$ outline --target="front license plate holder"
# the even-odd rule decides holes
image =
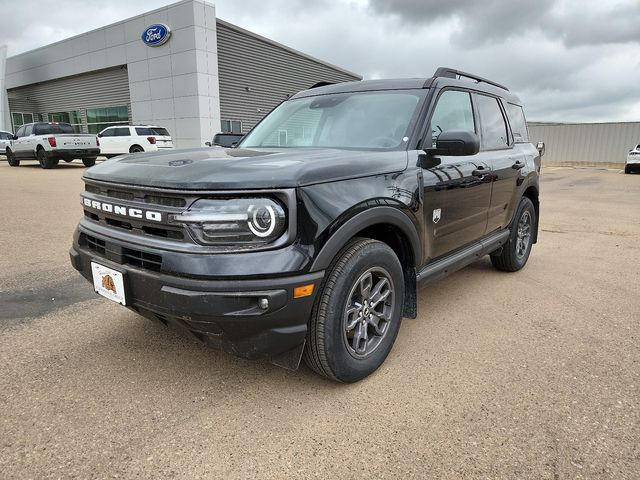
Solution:
[[[122,305],[126,305],[126,298],[124,284],[124,273],[96,262],[92,261],[91,265],[94,289],[98,294],[106,298]]]

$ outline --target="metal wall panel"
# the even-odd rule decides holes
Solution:
[[[612,165],[622,165],[625,161],[628,151],[640,143],[640,122],[585,123],[581,124],[574,123],[568,124],[528,122],[530,140],[534,145],[539,141],[545,142],[546,152],[543,160],[548,162],[591,165],[607,164]]]
[[[218,19],[217,26],[218,64],[221,116],[222,120],[241,120],[243,132],[247,132],[274,107],[291,95],[320,81],[337,82],[360,80],[360,76],[325,63],[234,26]]]
[[[129,84],[126,66],[116,68],[92,72],[12,89],[8,90],[9,107],[12,112],[21,112],[40,113],[78,110],[95,107],[130,105]]]

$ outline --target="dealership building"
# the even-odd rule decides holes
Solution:
[[[34,121],[62,121],[71,123],[79,132],[96,133],[108,126],[122,124],[155,124],[169,129],[177,147],[203,146],[217,132],[246,132],[271,109],[294,93],[320,82],[340,82],[362,79],[359,75],[317,59],[217,18],[214,5],[203,0],[185,0],[49,45],[7,58],[3,66],[4,51],[0,46],[0,129],[15,131],[20,125]]]

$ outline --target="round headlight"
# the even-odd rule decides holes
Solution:
[[[172,217],[173,221],[185,225],[198,243],[224,245],[263,245],[274,241],[281,237],[286,229],[286,214],[284,208],[276,200],[268,198],[228,198],[226,199],[203,199],[196,201],[188,211]]]
[[[252,233],[259,237],[267,237],[272,233],[276,226],[276,215],[272,205],[251,205],[249,208],[249,219],[248,226]]]

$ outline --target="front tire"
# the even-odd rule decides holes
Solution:
[[[39,148],[36,153],[36,157],[40,164],[41,168],[46,169],[50,169],[58,164],[58,160],[48,157],[44,149]]]
[[[628,164],[627,166],[626,164],[624,172],[626,174],[630,174],[631,172],[631,168]]]
[[[82,161],[85,166],[85,167],[89,167],[94,166],[96,161],[96,157],[92,157],[90,158],[83,158]]]
[[[389,354],[400,328],[404,291],[404,280],[402,266],[390,246],[376,240],[357,238],[349,242],[337,256],[328,271],[312,311],[304,354],[305,361],[310,368],[321,375],[340,382],[354,382],[362,379],[374,372],[384,361]]]
[[[6,155],[8,164],[12,167],[18,167],[20,164],[20,160],[16,158],[15,154],[8,148],[6,150]]]
[[[508,242],[503,246],[500,255],[491,255],[491,262],[495,268],[502,271],[513,272],[517,271],[524,267],[529,257],[531,250],[538,219],[532,201],[526,197],[522,197],[519,204],[514,217]]]

